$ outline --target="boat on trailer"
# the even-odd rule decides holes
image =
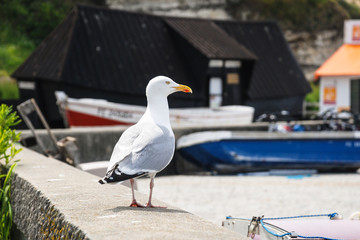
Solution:
[[[133,125],[141,118],[147,107],[141,106],[109,102],[105,100],[87,98],[77,99],[68,97],[65,92],[57,91],[55,94],[59,108],[61,114],[67,127],[94,126],[129,125]],[[170,119],[172,127],[235,127],[249,124],[253,121],[254,107],[235,105],[223,106],[215,108],[170,108]]]
[[[219,173],[234,173],[254,171],[261,171],[273,169],[315,169],[319,171],[334,171],[332,170],[351,171],[360,168],[360,131],[346,132],[289,132],[285,133],[277,132],[223,131],[204,131],[185,135],[178,139],[177,144],[177,150],[185,159],[201,167],[205,170],[216,171]]]

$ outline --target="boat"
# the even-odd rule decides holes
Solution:
[[[221,173],[235,173],[259,171],[274,169],[317,169],[319,172],[336,170],[339,171],[352,171],[360,168],[360,131],[320,132],[286,132],[288,133],[276,132],[238,131],[203,131],[193,133],[180,137],[177,142],[177,151],[187,160],[195,164],[205,170]]]
[[[141,118],[147,108],[143,106],[115,103],[100,99],[84,98],[77,99],[68,97],[65,92],[60,91],[56,91],[55,94],[60,112],[67,127],[96,126],[127,125],[133,125]],[[215,108],[170,108],[170,119],[172,127],[233,127],[250,124],[253,119],[254,111],[253,107],[237,105],[223,106]]]
[[[274,240],[281,239],[285,240],[296,239],[318,239],[337,240],[341,239],[352,240],[359,239],[360,233],[360,221],[353,219],[343,219],[341,215],[336,213],[329,214],[320,214],[284,217],[273,218],[259,217],[254,217],[251,219],[233,217],[229,216],[223,221],[222,226],[238,233],[244,237],[246,237],[257,240]]]

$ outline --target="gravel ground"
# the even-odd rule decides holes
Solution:
[[[226,216],[243,217],[261,216],[272,217],[289,216],[311,214],[319,214],[336,212],[341,214],[345,218],[349,218],[351,214],[360,210],[360,174],[325,174],[300,177],[272,176],[168,176],[156,178],[153,196],[158,199],[204,218],[216,224],[220,225]],[[149,194],[149,178],[137,179],[138,190],[143,193]]]

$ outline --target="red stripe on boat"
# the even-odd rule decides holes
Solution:
[[[67,110],[66,113],[69,126],[73,127],[76,126],[103,126],[124,125],[133,125],[134,123],[125,122],[108,119],[95,116],[87,114],[77,112],[69,110]]]

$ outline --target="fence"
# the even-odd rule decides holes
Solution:
[[[319,111],[319,103],[317,102],[304,102],[303,105],[303,118],[309,118],[314,115],[316,115]]]

